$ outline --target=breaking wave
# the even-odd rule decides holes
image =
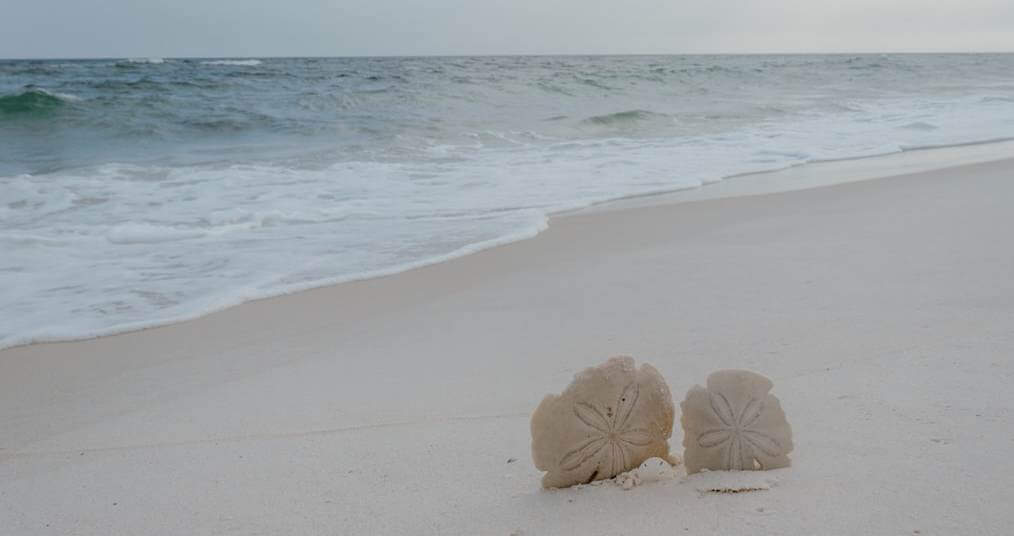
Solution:
[[[76,96],[51,92],[41,88],[28,88],[17,94],[0,96],[0,114],[23,114],[42,113],[60,108],[67,103],[82,100]]]
[[[131,58],[123,60],[122,59],[122,63],[135,64],[163,64],[167,62],[164,58],[154,57],[150,58]]]

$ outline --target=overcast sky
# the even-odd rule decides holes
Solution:
[[[376,0],[0,0],[0,57],[98,57],[279,56],[662,53],[859,52],[904,51],[1014,51],[1014,0]]]

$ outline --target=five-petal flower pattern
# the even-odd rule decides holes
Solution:
[[[668,457],[668,439],[671,435],[674,410],[669,390],[660,374],[648,364],[636,369],[633,359],[628,357],[614,357],[601,366],[587,369],[577,375],[569,387],[559,395],[548,395],[532,416],[532,451],[536,467],[547,472],[543,479],[544,487],[563,487],[612,477],[636,467],[650,457]]]
[[[614,406],[607,406],[602,410],[587,402],[579,402],[574,407],[574,413],[578,420],[588,427],[592,436],[572,450],[564,454],[559,463],[560,467],[565,470],[574,470],[594,460],[610,474],[618,474],[626,470],[628,460],[634,457],[633,450],[637,447],[647,446],[656,440],[651,431],[642,427],[630,426],[630,416],[639,401],[639,387],[634,383],[630,383],[624,390],[620,398]]]
[[[791,429],[777,398],[769,393],[772,384],[770,380],[754,372],[739,370],[722,370],[709,375],[707,389],[697,386],[691,389],[681,406],[685,453],[684,460],[689,474],[703,470],[741,470],[770,469],[788,466],[790,461],[787,455],[792,449]]]

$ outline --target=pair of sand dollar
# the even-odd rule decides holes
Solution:
[[[546,472],[542,481],[544,488],[563,487],[611,478],[637,467],[650,457],[669,459],[669,443],[674,423],[674,406],[668,386],[656,369],[646,363],[636,368],[633,357],[611,357],[605,364],[581,371],[560,395],[547,395],[532,415],[531,425],[533,458],[537,468]],[[707,387],[694,386],[681,404],[684,453],[683,459],[688,475],[704,470],[764,470],[789,466],[792,447],[791,430],[777,398],[771,394],[772,382],[760,374],[743,370],[723,370],[712,373],[707,380]]]

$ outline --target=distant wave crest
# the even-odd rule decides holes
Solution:
[[[582,121],[582,123],[601,126],[617,127],[632,126],[638,123],[649,121],[672,121],[671,117],[665,114],[644,110],[629,110],[625,111],[588,117]]]
[[[171,61],[158,57],[153,57],[149,58],[131,58],[119,60],[113,64],[115,68],[128,70],[141,69],[148,66],[157,66],[169,63]]]
[[[263,61],[256,59],[246,59],[242,60],[218,60],[202,61],[201,63],[205,65],[232,66],[254,66],[261,65]]]

